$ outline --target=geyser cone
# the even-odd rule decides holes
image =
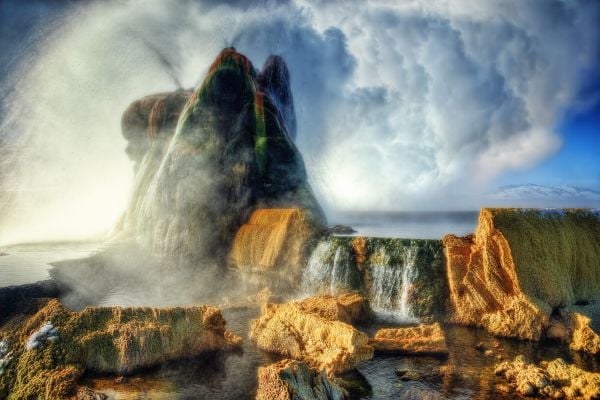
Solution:
[[[136,178],[135,190],[127,214],[125,226],[137,238],[138,242],[157,255],[195,264],[205,261],[223,262],[236,231],[248,218],[254,209],[265,207],[304,207],[315,220],[324,222],[324,215],[309,186],[302,157],[289,136],[286,122],[276,104],[268,95],[257,88],[256,73],[250,61],[231,47],[222,51],[211,66],[202,84],[191,96],[181,111],[173,136],[168,145],[149,145],[140,160]],[[156,129],[157,121],[168,120],[172,114],[167,102],[153,106],[156,115],[148,113],[148,136],[151,142],[161,137],[161,131]],[[281,59],[279,68],[288,71]]]

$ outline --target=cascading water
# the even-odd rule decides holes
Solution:
[[[302,294],[307,295],[327,293],[334,294],[348,290],[359,290],[367,295],[373,309],[380,319],[397,322],[408,323],[417,322],[423,314],[422,303],[432,303],[428,296],[438,290],[433,283],[423,284],[431,281],[426,276],[436,263],[431,251],[426,249],[430,244],[420,241],[396,239],[367,238],[371,251],[364,263],[358,266],[353,251],[352,238],[333,237],[320,241],[312,253],[302,277]],[[431,289],[424,291],[423,287]]]
[[[417,320],[413,315],[411,310],[410,297],[411,289],[415,275],[415,264],[418,247],[412,246],[402,248],[401,264],[391,263],[391,258],[387,253],[385,247],[380,247],[376,252],[372,258],[374,261],[370,266],[371,280],[372,280],[369,297],[373,309],[381,318],[409,322],[413,322]]]
[[[325,240],[320,242],[312,253],[302,278],[302,293],[308,295],[318,293],[329,293],[334,294],[343,291],[353,289],[353,267],[350,262],[350,253],[351,249],[334,241]]]

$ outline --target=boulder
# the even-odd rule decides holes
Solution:
[[[570,342],[569,347],[571,350],[580,351],[596,356],[600,355],[600,337],[591,326],[591,319],[588,317],[579,313],[574,312],[569,315],[569,320],[570,324],[569,328],[570,336]]]
[[[217,265],[223,265],[239,227],[248,220],[255,208],[302,208],[317,224],[325,224],[325,218],[308,182],[303,159],[288,133],[285,119],[277,105],[277,101],[284,105],[282,92],[275,83],[256,85],[257,73],[249,60],[233,48],[226,48],[217,57],[199,88],[189,97],[179,115],[172,138],[167,139],[164,144],[150,145],[140,158],[132,194],[126,215],[120,227],[125,236],[135,238],[137,243],[159,257],[195,267],[213,262]],[[140,136],[127,130],[133,126],[146,127],[144,100],[139,106],[131,105],[136,111],[128,111],[124,119],[124,135],[131,138]],[[267,75],[285,75],[283,59],[266,66],[274,70]],[[151,120],[171,121],[176,112],[168,110]],[[167,100],[162,107],[153,105],[152,109],[169,109]],[[181,101],[188,93],[172,94]],[[172,123],[164,123],[164,131],[171,129]],[[288,107],[286,113],[293,113],[293,107]],[[163,125],[148,123],[148,127]]]
[[[340,373],[354,368],[358,362],[371,359],[373,355],[373,349],[368,342],[368,336],[346,323],[337,320],[329,319],[336,315],[332,308],[328,308],[324,311],[315,306],[319,300],[312,300],[303,302],[293,302],[282,304],[267,304],[262,307],[262,314],[259,319],[252,321],[250,337],[261,349],[306,362],[310,367],[325,371],[329,374]]]
[[[553,310],[583,302],[592,302],[600,299],[600,269],[597,264],[600,259],[600,220],[598,212],[580,209],[552,210],[528,209],[484,209],[480,213],[478,226],[475,234],[460,238],[450,234],[443,239],[446,255],[448,284],[450,291],[451,314],[449,318],[451,322],[481,327],[496,335],[526,339],[539,340],[549,325]]]
[[[210,306],[163,308],[150,308],[140,307],[132,308],[110,307],[87,308],[80,312],[74,312],[66,308],[56,300],[51,300],[45,306],[18,328],[4,334],[10,337],[12,358],[5,372],[0,378],[0,397],[12,399],[43,397],[47,399],[63,398],[74,394],[77,381],[86,370],[99,373],[126,374],[171,360],[196,356],[209,351],[233,349],[241,347],[241,339],[225,329],[225,321],[218,309]]]
[[[388,352],[396,352],[404,354],[425,355],[448,355],[448,350],[445,339],[445,335],[439,323],[432,324],[424,324],[414,327],[388,328],[381,329],[377,331],[373,339],[370,340],[370,344],[374,347],[375,351]]]
[[[573,398],[594,399],[600,398],[600,374],[585,371],[559,358],[549,362],[541,362],[539,366],[532,363],[522,356],[517,356],[513,362],[502,362],[496,366],[495,373],[505,378],[509,383],[510,389],[524,396],[538,396],[569,399]],[[501,390],[506,391],[506,387]]]
[[[360,294],[351,292],[335,295],[322,295],[306,298],[296,303],[305,311],[316,314],[330,321],[340,321],[351,325],[356,324],[369,322],[373,316],[372,310],[370,308],[366,297]]]
[[[256,396],[256,400],[341,400],[346,398],[346,392],[339,386],[335,383],[331,382],[323,372],[319,372],[298,361],[287,359],[258,369],[258,387]]]

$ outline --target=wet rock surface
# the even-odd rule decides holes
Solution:
[[[256,400],[311,400],[315,399],[324,400],[341,400],[347,398],[346,391],[335,383],[329,380],[325,374],[309,367],[305,364],[301,362],[293,360],[284,360],[277,363],[267,366],[259,368],[258,373],[258,384]]]
[[[437,355],[444,356],[448,354],[448,350],[445,339],[445,335],[439,323],[432,324],[424,324],[414,327],[390,328],[385,328],[378,330],[370,342],[376,351],[385,352],[395,352],[404,354],[423,355]]]
[[[252,322],[250,336],[259,348],[268,351],[306,362],[310,367],[326,371],[330,374],[340,373],[354,368],[360,361],[369,360],[373,355],[373,349],[368,343],[368,336],[346,323],[338,320],[327,319],[337,315],[331,313],[331,302],[329,297],[323,299],[324,306],[322,310],[318,307],[320,297],[316,297],[307,303],[293,302],[282,304],[267,304],[262,307],[262,313],[260,318]]]
[[[538,367],[522,356],[517,356],[513,361],[509,361],[498,364],[495,369],[495,374],[505,378],[509,383],[508,388],[504,385],[500,391],[511,391],[524,396],[538,396],[542,397],[576,399],[574,398],[593,399],[600,398],[600,374],[585,371],[559,358],[550,362],[542,361]]]
[[[242,340],[225,329],[225,322],[218,309],[210,306],[159,309],[155,308],[87,308],[81,312],[70,311],[56,300],[50,300],[45,306],[23,323],[10,329],[3,328],[0,333],[5,340],[9,340],[12,359],[0,377],[0,396],[13,399],[43,397],[47,399],[58,399],[75,394],[77,382],[86,371],[116,374],[125,374],[171,360],[190,357],[206,352],[239,348]]]

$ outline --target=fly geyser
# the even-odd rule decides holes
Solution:
[[[217,57],[200,87],[195,92],[182,91],[148,97],[132,104],[123,117],[123,132],[129,143],[128,152],[136,162],[136,174],[131,201],[120,226],[122,238],[134,238],[136,242],[156,255],[170,258],[178,262],[212,261],[223,264],[238,228],[247,221],[255,208],[302,208],[307,216],[318,225],[324,223],[325,217],[309,186],[303,160],[292,139],[296,125],[288,71],[282,58],[271,56],[262,71],[257,73],[249,60],[232,48],[226,48]],[[145,130],[147,135],[139,134]]]

